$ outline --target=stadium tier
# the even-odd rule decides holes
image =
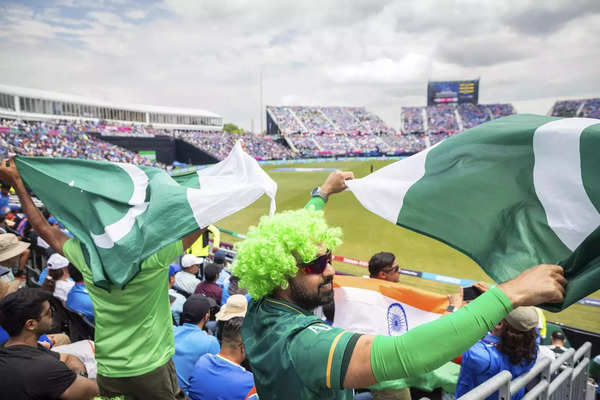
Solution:
[[[600,118],[600,98],[592,98],[590,99],[568,100],[562,100],[556,101],[552,108],[551,113],[552,116],[567,117],[577,117]]]
[[[9,86],[0,85],[0,118],[14,118],[23,120],[42,121],[46,120],[89,121],[99,122],[106,121],[123,124],[133,124],[161,129],[173,129],[202,131],[211,130],[221,130],[223,126],[223,120],[221,116],[206,110],[165,107],[146,105],[111,103],[77,96]]]
[[[0,157],[3,159],[7,157],[16,155],[73,158],[101,160],[163,167],[158,163],[153,162],[131,151],[96,138],[91,133],[90,127],[86,125],[42,123],[25,123],[5,120],[0,122]]]
[[[367,111],[364,107],[331,107],[309,106],[266,106],[268,134],[343,134],[391,134],[395,133],[394,129],[389,127],[376,115]]]
[[[434,134],[444,134],[448,135],[468,129],[490,120],[514,114],[515,110],[511,104],[481,104],[463,103],[458,105],[448,104],[423,107],[402,107],[401,112],[402,127],[401,131],[405,133],[426,133],[432,137],[430,140],[435,141],[439,139],[440,135],[431,136]]]

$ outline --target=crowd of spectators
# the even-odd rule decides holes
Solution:
[[[15,155],[74,158],[111,161],[153,166],[160,166],[160,164],[151,161],[131,151],[96,138],[83,126],[69,123],[50,123],[46,122],[36,123],[24,123],[11,120],[2,120],[0,124],[0,157],[6,157]]]
[[[586,101],[583,107],[581,115],[582,117],[595,118],[600,118],[600,98],[595,98],[593,99],[586,100]]]
[[[367,111],[364,107],[329,107],[307,106],[267,106],[267,111],[271,116],[283,134],[295,134],[299,133],[306,134],[391,134],[395,133],[394,129],[386,125],[384,121],[376,115]]]
[[[584,100],[563,100],[561,101],[557,101],[554,105],[551,114],[552,116],[569,117],[573,117],[577,116],[577,113],[580,107]]]
[[[458,105],[457,109],[463,124],[463,129],[469,129],[473,127],[489,121],[491,120],[491,114],[488,109],[486,105],[467,103],[463,103]]]
[[[426,110],[427,114],[427,118],[428,132],[433,133],[445,133],[450,134],[458,132],[459,128],[455,111],[457,110],[454,105],[443,104],[445,105],[427,106]]]
[[[591,99],[564,100],[556,101],[552,108],[551,113],[552,116],[563,117],[573,117],[600,118],[600,98],[589,98]]]
[[[424,107],[402,107],[402,116],[403,132],[410,133],[424,133],[425,129],[423,115]]]
[[[228,155],[235,144],[239,140],[243,140],[246,148],[250,155],[258,160],[289,159],[293,157],[292,152],[290,148],[276,141],[272,136],[264,135],[256,135],[249,133],[238,134],[219,131],[206,132],[180,131],[175,133],[175,137],[183,140],[213,155],[220,160],[224,159]]]

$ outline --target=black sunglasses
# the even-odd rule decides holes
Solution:
[[[394,273],[398,272],[400,268],[399,265],[394,266],[393,268],[389,269],[383,269],[382,271],[386,273],[394,272]]]
[[[326,268],[329,263],[331,263],[333,257],[331,251],[328,249],[326,253],[320,256],[309,262],[305,263],[301,263],[298,265],[305,273],[310,274],[321,274]]]

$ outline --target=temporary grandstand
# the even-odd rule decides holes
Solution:
[[[54,120],[107,122],[123,124],[149,126],[159,129],[167,129],[208,131],[221,130],[223,126],[223,118],[217,114],[204,110],[133,104],[124,104],[102,101],[78,96],[4,85],[0,85],[0,118],[5,118],[35,121]]]
[[[362,107],[302,106],[266,106],[267,118],[267,133],[272,134],[390,134],[395,133],[394,129],[388,126],[381,118]]]
[[[406,133],[425,133],[434,137],[457,133],[497,118],[515,114],[515,110],[512,104],[483,104],[463,103],[458,105],[452,104],[447,104],[422,107],[401,107],[401,132]]]
[[[550,115],[561,117],[575,117],[600,118],[600,98],[591,98],[589,99],[565,100],[556,101],[550,111]]]

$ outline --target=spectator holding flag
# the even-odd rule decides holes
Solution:
[[[232,272],[241,279],[240,284],[247,287],[252,297],[242,329],[244,347],[253,370],[257,391],[261,399],[289,398],[308,399],[351,399],[353,388],[365,387],[384,381],[422,374],[438,367],[467,350],[510,312],[520,306],[563,301],[565,281],[561,266],[540,265],[524,271],[519,276],[488,291],[466,306],[435,321],[417,327],[400,336],[364,335],[329,326],[311,312],[314,308],[332,301],[334,269],[331,264],[332,251],[341,243],[341,229],[327,226],[321,210],[329,195],[345,190],[344,180],[352,175],[338,171],[331,174],[323,185],[314,191],[315,195],[304,210],[288,211],[269,217],[262,217],[257,227],[249,229],[248,237],[237,245],[237,258]]]
[[[171,262],[183,253],[199,236],[204,230],[197,230],[163,248],[143,261],[139,272],[123,289],[115,288],[109,291],[94,284],[92,272],[86,260],[81,242],[52,227],[32,202],[14,162],[11,158],[3,161],[0,167],[0,178],[12,186],[20,200],[22,208],[34,230],[57,252],[65,257],[81,272],[94,307],[96,358],[98,365],[97,379],[100,395],[110,397],[123,395],[136,399],[182,399],[186,397],[177,384],[175,369],[171,358],[174,352],[172,321],[168,295],[168,268]]]

